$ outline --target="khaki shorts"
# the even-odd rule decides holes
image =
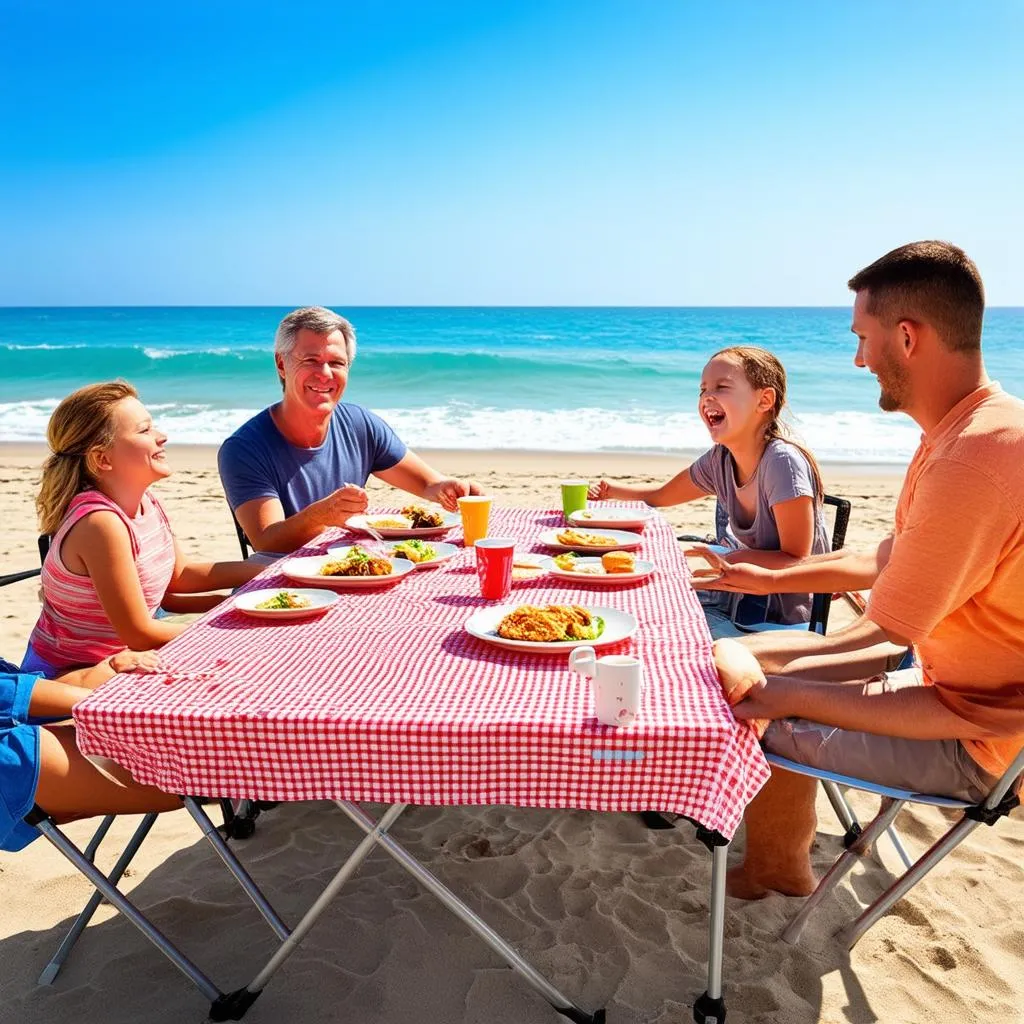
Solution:
[[[850,731],[801,719],[783,719],[772,722],[763,738],[763,746],[770,752],[807,766],[866,780],[890,787],[932,795],[946,796],[975,803],[983,801],[997,780],[978,765],[958,740],[917,740]],[[918,667],[882,674],[865,684],[865,693],[876,694],[924,684]]]

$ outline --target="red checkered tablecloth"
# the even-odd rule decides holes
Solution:
[[[769,775],[766,763],[749,727],[736,724],[721,695],[711,662],[709,637],[681,550],[664,518],[656,516],[644,531],[641,555],[656,562],[657,572],[646,584],[620,587],[573,586],[549,576],[514,585],[510,602],[599,604],[631,612],[640,624],[634,638],[600,653],[632,651],[645,662],[646,688],[640,718],[626,730],[600,725],[594,717],[588,681],[569,671],[567,655],[538,655],[498,648],[468,636],[462,626],[482,602],[471,550],[463,550],[443,567],[415,571],[387,590],[348,591],[320,618],[289,623],[256,621],[231,608],[230,601],[208,613],[160,653],[165,673],[119,676],[74,708],[80,748],[87,753],[106,755],[131,770],[136,779],[175,793],[285,801],[325,799],[443,805],[499,804],[613,811],[663,810],[681,813],[731,838],[748,803]],[[516,536],[523,550],[543,551],[536,539],[543,530],[564,524],[560,513],[507,508],[493,512],[491,533]],[[301,553],[315,554],[350,537],[342,530],[329,530]],[[290,585],[273,565],[246,589]]]

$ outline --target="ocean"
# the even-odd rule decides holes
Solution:
[[[668,453],[703,449],[709,440],[695,409],[700,372],[709,355],[728,344],[747,343],[766,347],[780,357],[788,371],[792,428],[825,461],[904,463],[916,447],[920,431],[906,416],[879,412],[875,379],[852,364],[856,341],[849,331],[850,308],[479,308],[337,307],[356,327],[359,349],[345,397],[378,411],[412,447]],[[0,308],[0,441],[43,441],[48,417],[60,398],[82,384],[120,376],[134,383],[172,443],[216,444],[256,411],[275,401],[280,393],[272,358],[273,333],[286,308],[256,307]],[[1024,396],[1024,363],[1017,348],[1024,337],[1024,309],[999,308],[986,314],[984,349],[990,374],[1011,392]]]

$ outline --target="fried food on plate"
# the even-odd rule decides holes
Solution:
[[[619,573],[633,573],[635,570],[635,558],[631,553],[624,551],[612,551],[602,555],[601,560],[602,566],[606,572],[610,574]]]
[[[381,576],[392,574],[393,568],[391,561],[358,547],[353,547],[345,556],[326,562],[320,570],[320,575],[336,577],[358,577]]]
[[[617,543],[616,539],[608,536],[567,529],[558,533],[556,537],[558,543],[568,546],[596,547],[613,546]]]
[[[604,625],[603,620],[593,615],[586,609],[579,606],[551,605],[545,607],[525,605],[515,609],[503,618],[497,628],[497,634],[505,639],[534,642],[551,642],[594,639],[600,636]]]
[[[430,511],[421,506],[411,505],[402,508],[401,513],[411,521],[412,527],[418,529],[440,527],[445,524],[442,515],[435,511]]]

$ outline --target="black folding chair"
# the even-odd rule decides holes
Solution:
[[[852,507],[850,500],[827,494],[823,496],[823,504],[835,508],[830,550],[836,551],[844,548]],[[813,595],[811,613],[807,628],[822,634],[826,633],[833,595],[820,593]],[[716,541],[724,537],[728,526],[728,515],[721,503],[716,503],[715,524],[715,533]],[[754,627],[745,627],[746,631],[755,632],[776,628],[801,628],[769,623]],[[707,543],[709,538],[695,535],[678,535],[677,540],[686,542]]]
[[[229,509],[241,552],[243,561],[248,558],[252,550],[252,545],[236,517],[233,509]]]

